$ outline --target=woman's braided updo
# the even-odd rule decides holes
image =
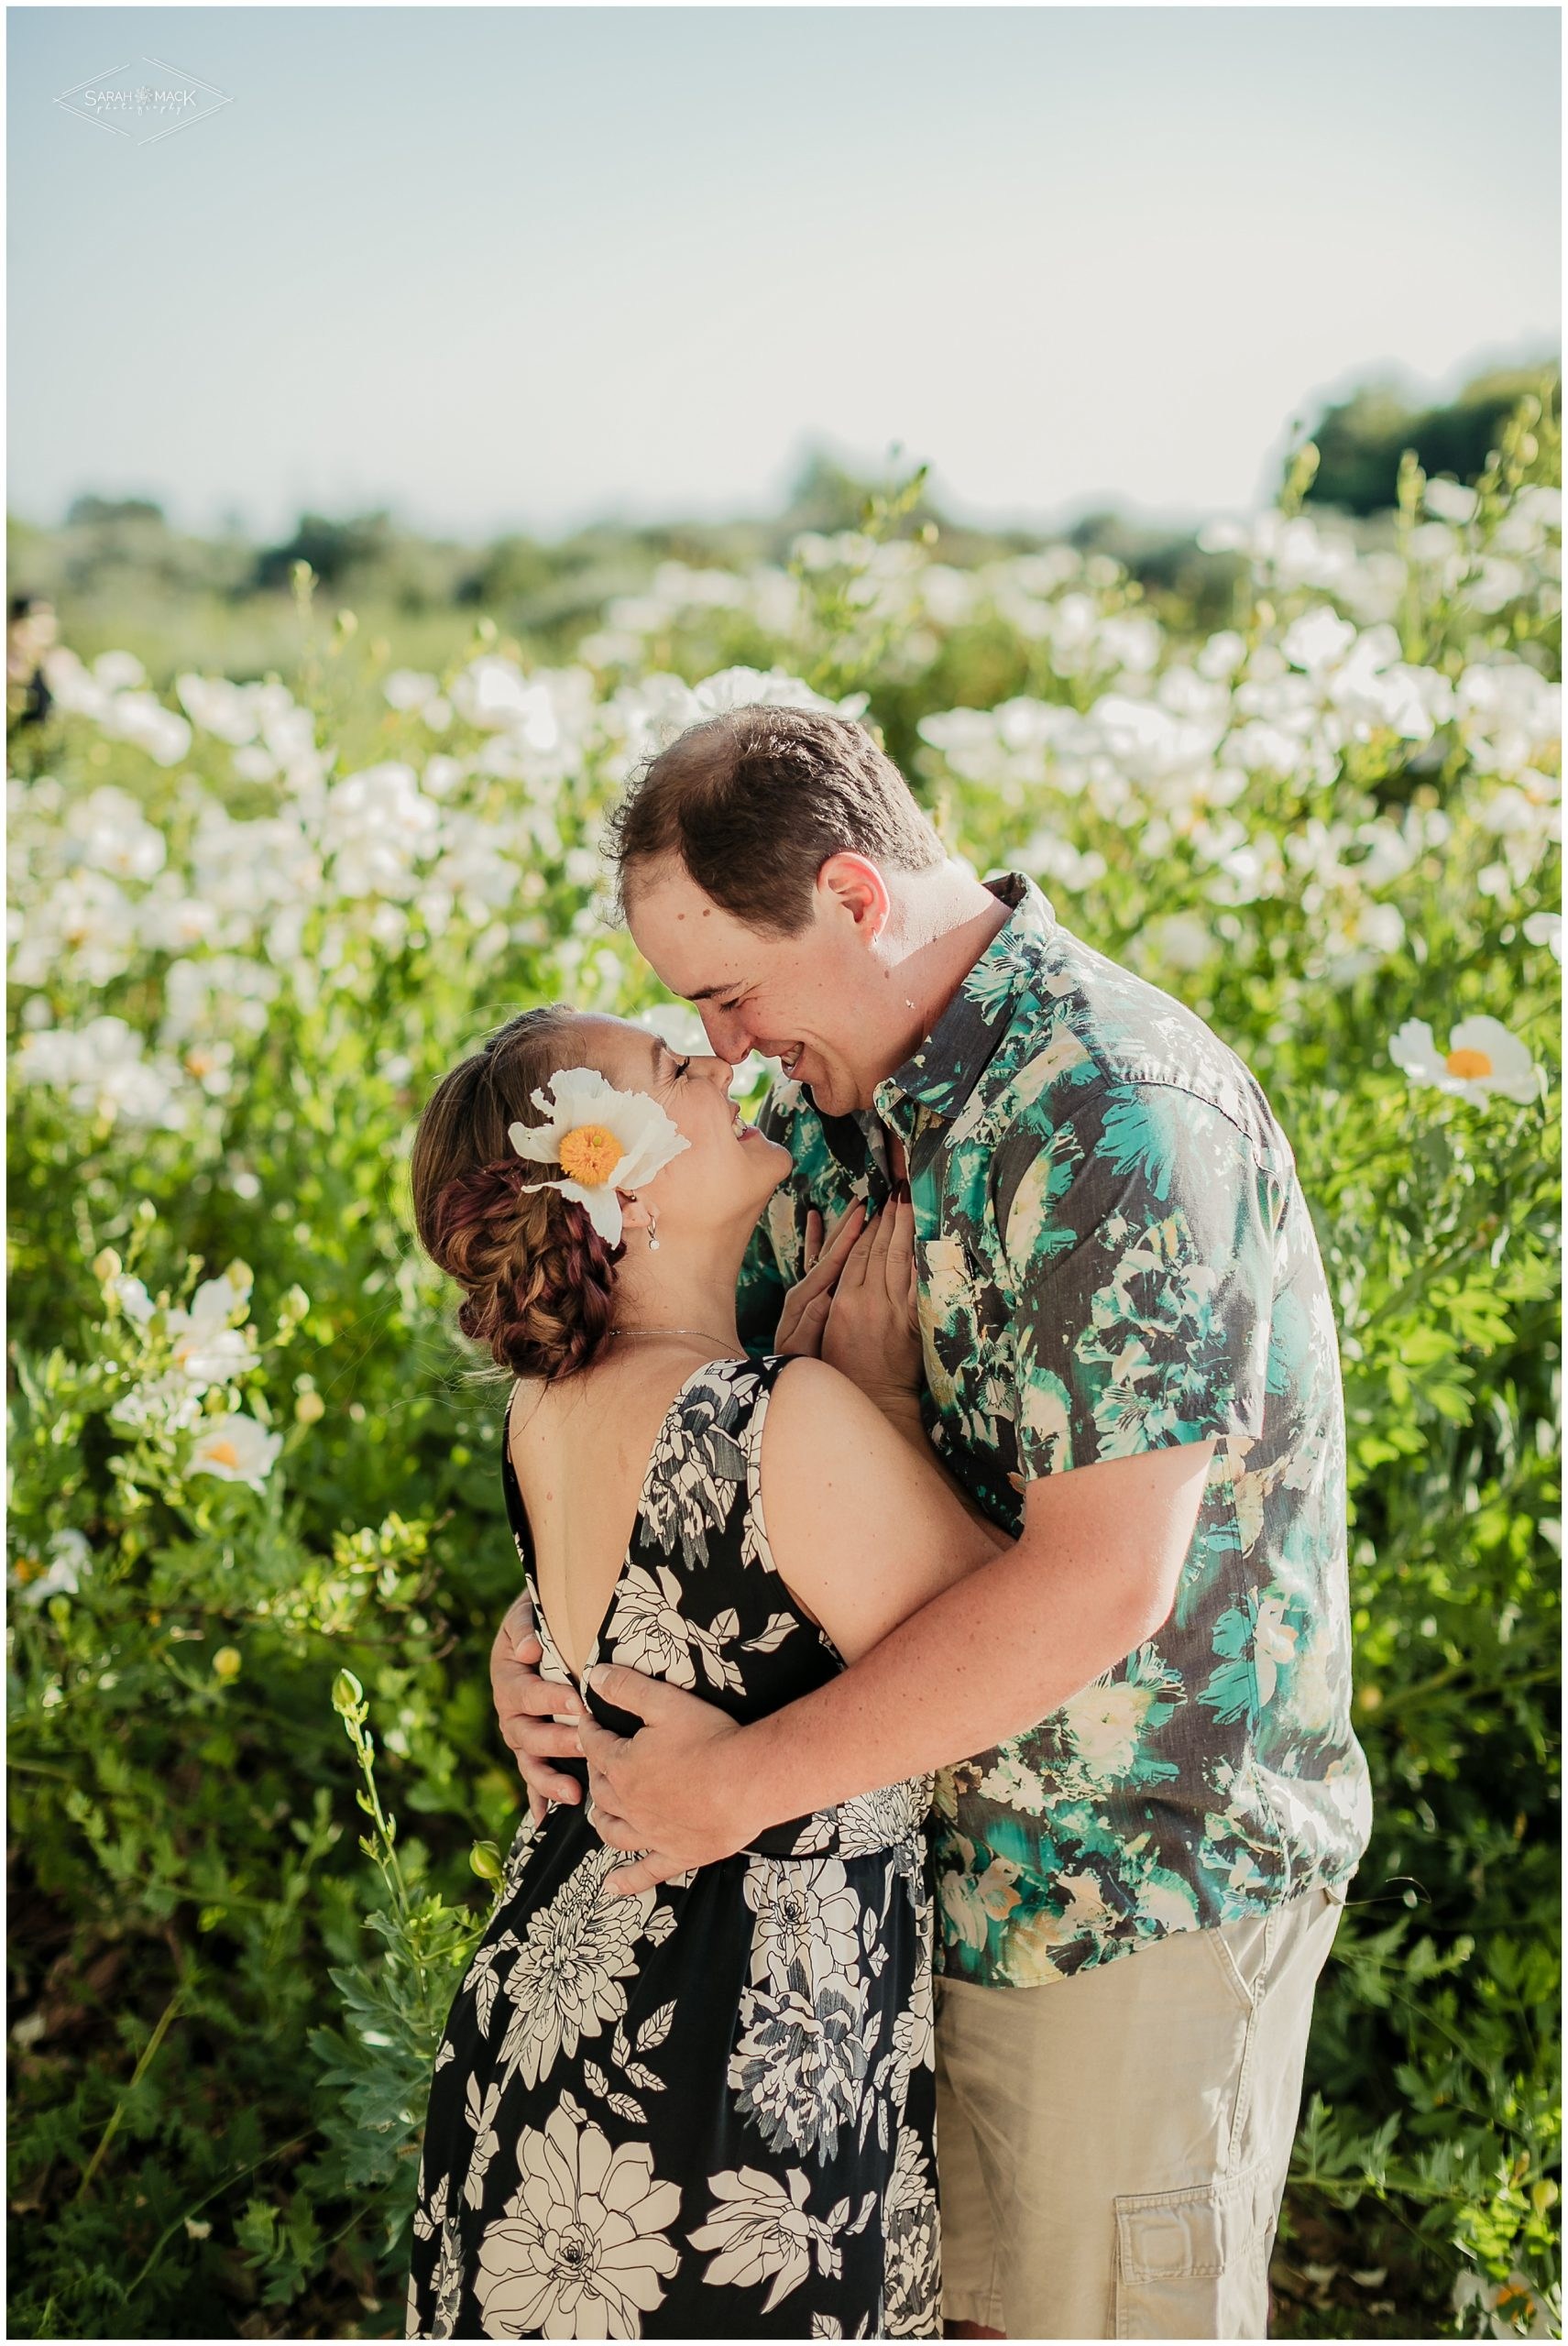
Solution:
[[[609,1246],[594,1229],[583,1206],[551,1189],[523,1189],[551,1169],[519,1157],[507,1136],[510,1124],[542,1122],[531,1094],[582,1056],[572,1045],[576,1013],[557,1003],[514,1016],[444,1078],[423,1110],[412,1146],[411,1173],[415,1225],[424,1251],[466,1290],[457,1317],[463,1333],[487,1345],[496,1362],[519,1376],[558,1379],[577,1374],[598,1356],[611,1323],[614,1267],[625,1250]]]

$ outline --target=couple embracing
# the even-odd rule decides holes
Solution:
[[[1260,2337],[1314,1992],[1370,1823],[1367,1769],[1352,1733],[1343,1404],[1331,1299],[1290,1150],[1255,1079],[1199,1019],[1065,930],[1025,875],[981,882],[949,857],[896,769],[861,726],[828,713],[759,705],[689,728],[634,777],[610,831],[620,909],[664,986],[698,1006],[713,1056],[682,1057],[640,1025],[554,1005],[516,1017],[446,1077],[424,1109],[411,1165],[420,1240],[462,1290],[459,1323],[511,1376],[498,1462],[523,1587],[491,1655],[497,1708],[531,1792],[494,1915],[453,2004],[431,2085],[409,2286],[409,2337]],[[728,1096],[734,1065],[756,1047],[784,1066],[753,1128]]]

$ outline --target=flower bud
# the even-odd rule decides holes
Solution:
[[[321,1395],[313,1389],[300,1394],[296,1400],[294,1413],[297,1422],[303,1426],[309,1426],[318,1422],[325,1414],[325,1404]]]
[[[341,1715],[347,1716],[356,1710],[363,1699],[363,1687],[353,1672],[341,1668],[334,1678],[332,1696],[334,1706]]]
[[[102,1283],[106,1283],[120,1276],[123,1267],[121,1258],[113,1248],[104,1248],[94,1257],[92,1266],[93,1276]]]
[[[238,1650],[231,1646],[226,1646],[218,1650],[212,1658],[212,1667],[222,1681],[231,1681],[239,1675],[242,1666],[242,1657]]]
[[[471,1845],[469,1859],[471,1869],[477,1877],[498,1884],[503,1879],[503,1869],[498,1845],[490,1840],[479,1840]]]

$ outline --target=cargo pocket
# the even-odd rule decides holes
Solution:
[[[1264,2339],[1267,2314],[1267,2266],[1276,2214],[1270,2177],[1262,2165],[1218,2183],[1158,2194],[1126,2195],[1116,2198],[1115,2336],[1119,2339]]]

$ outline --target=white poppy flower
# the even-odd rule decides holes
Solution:
[[[1414,1083],[1431,1084],[1446,1092],[1482,1103],[1496,1091],[1522,1103],[1537,1098],[1537,1073],[1527,1047],[1493,1017],[1479,1015],[1464,1019],[1453,1028],[1448,1053],[1439,1053],[1431,1026],[1424,1021],[1409,1020],[1399,1028],[1389,1047],[1390,1056]]]
[[[77,1594],[81,1574],[91,1563],[90,1543],[80,1530],[66,1528],[52,1534],[47,1551],[49,1560],[46,1570],[21,1584],[22,1602],[39,1606],[55,1593]]]
[[[198,1393],[229,1381],[250,1365],[253,1354],[245,1331],[229,1325],[231,1316],[249,1295],[249,1272],[244,1265],[232,1265],[221,1277],[201,1283],[188,1310],[170,1310],[166,1325],[172,1343],[173,1361]]]
[[[1463,525],[1474,518],[1479,500],[1475,488],[1442,477],[1427,479],[1423,488],[1422,499],[1426,510],[1445,522]]]
[[[281,1436],[268,1432],[258,1421],[241,1411],[207,1420],[192,1449],[188,1472],[211,1474],[222,1479],[246,1483],[259,1491],[281,1448]]]
[[[535,1090],[531,1098],[547,1120],[540,1124],[511,1124],[508,1135],[519,1155],[533,1162],[560,1164],[564,1178],[524,1185],[530,1189],[554,1188],[584,1206],[596,1231],[612,1246],[623,1235],[620,1190],[635,1189],[651,1178],[690,1144],[658,1102],[645,1092],[619,1091],[597,1070],[580,1066],[556,1072],[546,1090]]]

